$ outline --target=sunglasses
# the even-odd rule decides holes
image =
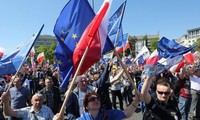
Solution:
[[[88,99],[88,102],[95,102],[93,101],[98,100],[99,102],[100,98],[98,97],[92,97]]]
[[[164,94],[165,95],[169,95],[171,93],[169,92],[165,92],[157,91],[157,93],[163,95]]]

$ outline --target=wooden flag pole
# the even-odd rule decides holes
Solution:
[[[64,112],[65,108],[64,110],[65,107],[70,94],[73,88],[73,86],[75,82],[75,80],[79,72],[84,60],[85,60],[85,57],[88,51],[89,47],[87,46],[82,57],[77,69],[71,82],[69,85],[69,87],[65,94],[65,97],[61,108],[59,114],[59,116],[64,116]]]
[[[130,79],[131,84],[135,90],[136,94],[139,94],[138,90],[135,85],[133,80],[127,70],[126,67],[119,56],[116,50],[114,48],[114,52],[117,57],[117,58],[119,61],[121,65],[124,70],[124,71],[128,77],[129,81]]]

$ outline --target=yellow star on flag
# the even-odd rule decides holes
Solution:
[[[72,34],[72,38],[75,39],[77,38],[77,35],[76,34]]]

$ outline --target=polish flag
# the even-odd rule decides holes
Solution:
[[[110,7],[112,2],[112,0],[105,0],[99,11],[91,22],[87,27],[83,34],[82,35],[74,51],[73,57],[74,71],[75,72],[85,51],[85,50],[88,46],[88,51],[86,55],[81,68],[80,69],[79,73],[82,74],[95,63],[99,61],[102,54],[106,39],[107,35],[108,24],[109,16],[108,17]]]
[[[38,63],[40,63],[41,64],[45,58],[44,53],[45,52],[42,52],[38,54],[37,59]]]
[[[0,48],[0,59],[2,57],[5,51],[5,49],[1,47]]]
[[[187,64],[193,63],[195,60],[194,55],[190,52],[187,53],[183,55],[185,60]],[[171,67],[170,70],[172,72],[180,72],[180,70],[184,65],[184,60],[181,61],[181,62]]]
[[[180,72],[180,70],[184,65],[184,60],[181,61],[181,62],[173,66],[169,69],[172,73],[176,72]]]
[[[194,55],[190,52],[187,53],[183,55],[187,63],[188,64],[192,63],[196,60],[195,59]]]
[[[146,64],[153,64],[157,63],[158,59],[159,61],[158,53],[157,49],[155,50],[154,51],[146,61]]]
[[[125,48],[125,49],[122,47],[124,46],[116,48],[117,49],[117,53],[119,53],[123,52],[124,49],[125,50],[129,49],[130,47],[129,41],[128,43],[127,41]]]

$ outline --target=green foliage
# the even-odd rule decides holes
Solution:
[[[145,42],[146,47],[149,48],[148,44],[147,40],[148,42],[148,38],[146,34],[143,38],[143,39]]]
[[[156,49],[158,48],[158,39],[155,39],[151,41],[150,46],[150,52],[152,52]]]
[[[198,38],[194,44],[196,46],[195,49],[194,47],[195,51],[200,51],[200,38]]]
[[[49,46],[44,46],[44,45],[39,47],[36,51],[35,55],[35,59],[39,53],[44,52],[45,58],[45,60],[49,60],[50,64],[53,64],[55,62],[55,58],[54,51],[56,47],[57,44],[54,42]]]

